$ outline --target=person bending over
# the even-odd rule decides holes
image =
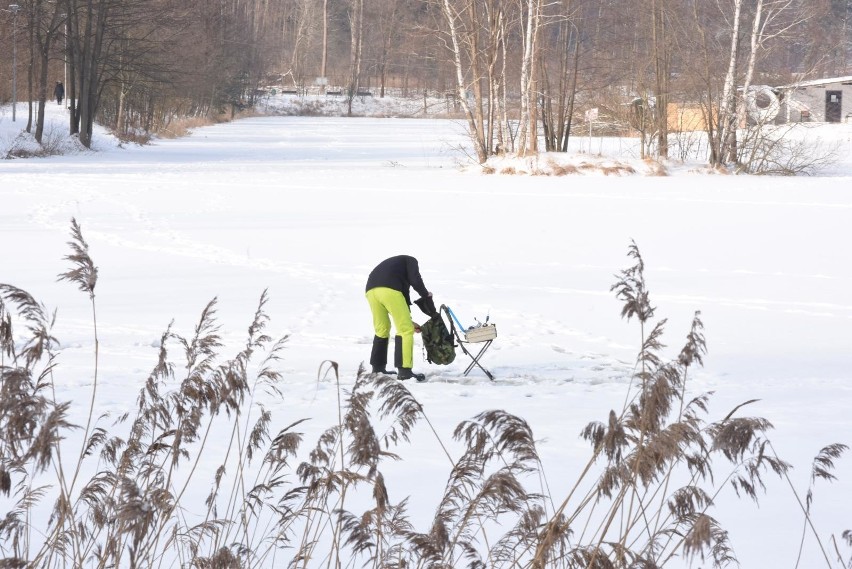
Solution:
[[[375,333],[370,360],[373,373],[393,373],[386,370],[391,326],[391,319],[395,330],[394,363],[398,373],[397,378],[403,380],[413,378],[419,381],[425,380],[425,374],[413,372],[413,336],[418,327],[412,320],[411,311],[410,289],[412,288],[424,299],[432,296],[423,283],[417,259],[408,255],[399,255],[384,260],[375,267],[369,275],[366,286],[366,297],[371,310]]]

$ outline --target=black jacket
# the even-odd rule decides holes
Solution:
[[[422,298],[429,295],[420,274],[418,262],[414,257],[406,255],[399,255],[385,260],[375,267],[370,274],[367,281],[366,290],[381,287],[385,287],[402,292],[408,305],[412,304],[410,298],[410,288],[414,288]]]

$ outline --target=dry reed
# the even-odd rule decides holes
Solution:
[[[271,413],[258,403],[261,393],[280,394],[278,365],[287,337],[274,341],[265,334],[267,293],[263,292],[241,351],[224,362],[215,298],[205,306],[191,336],[183,337],[170,324],[162,334],[158,358],[139,391],[136,408],[115,419],[94,418],[96,373],[82,448],[73,454],[64,436],[76,427],[67,420],[70,402],[57,402],[52,389],[56,367],[51,314],[23,290],[0,284],[0,493],[11,501],[0,523],[0,567],[191,567],[217,569],[250,567],[497,568],[657,568],[683,558],[700,558],[703,565],[722,568],[737,564],[727,533],[712,515],[716,499],[726,488],[757,502],[767,475],[786,476],[789,465],[777,457],[766,435],[773,427],[766,419],[739,415],[752,401],[745,402],[717,421],[708,417],[709,394],[687,396],[690,373],[707,355],[702,323],[697,311],[679,355],[667,360],[662,339],[666,320],[656,321],[639,248],[632,242],[627,253],[634,263],[617,275],[612,290],[622,305],[622,317],[638,322],[636,367],[623,404],[579,433],[591,445],[589,461],[570,474],[564,495],[553,495],[528,422],[502,410],[487,410],[458,425],[452,435],[464,450],[455,458],[446,450],[449,473],[433,518],[421,529],[409,517],[406,498],[393,502],[387,490],[385,464],[400,458],[395,451],[422,423],[435,431],[423,407],[401,381],[360,371],[348,391],[341,387],[336,363],[324,361],[319,373],[336,381],[339,416],[304,453],[300,419],[273,433]],[[91,300],[96,347],[95,291],[97,272],[78,224],[72,220],[71,269],[59,277],[77,285]],[[835,463],[848,448],[838,443],[824,448],[813,462],[812,481],[801,509],[808,533],[815,480],[832,480]],[[832,556],[814,531],[830,567],[844,567],[842,548],[852,548],[852,531],[832,540]],[[189,487],[210,484],[204,505],[188,503]],[[47,528],[34,527],[39,505],[48,505]],[[222,461],[213,473],[199,467],[212,454]],[[18,324],[27,332],[26,342],[14,341]],[[369,497],[369,505],[355,508],[355,496]],[[76,456],[72,461],[60,460],[62,451]],[[86,481],[77,481],[83,472],[94,472]]]

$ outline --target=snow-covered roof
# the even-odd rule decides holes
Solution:
[[[829,84],[848,82],[852,82],[852,76],[843,76],[841,77],[827,78],[804,81],[797,82],[792,84],[780,86],[780,88],[792,88],[824,85]]]

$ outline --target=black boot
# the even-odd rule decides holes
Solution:
[[[394,367],[398,369],[402,367],[403,363],[403,345],[402,336],[396,335],[394,345]]]
[[[425,374],[413,372],[411,368],[399,367],[398,379],[403,380],[413,378],[420,382],[425,381]]]
[[[386,370],[389,341],[389,338],[383,338],[376,336],[374,336],[370,360],[370,362],[372,369],[372,373],[391,374],[395,374],[396,372]]]
[[[397,379],[404,380],[413,378],[419,381],[425,381],[425,374],[414,373],[411,368],[407,368],[403,367],[403,361],[402,336],[397,335],[395,338],[395,344],[394,365],[398,371]]]

